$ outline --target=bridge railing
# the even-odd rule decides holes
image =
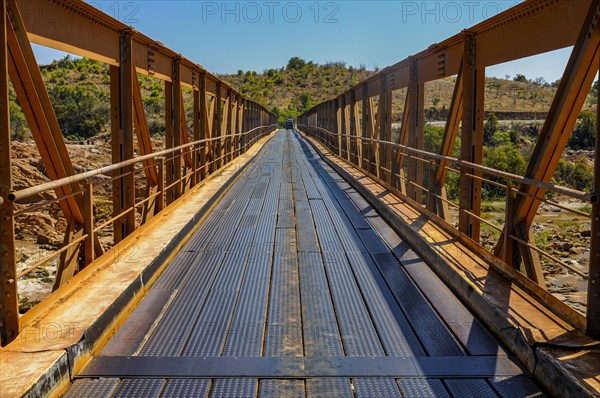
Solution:
[[[83,268],[198,183],[247,150],[249,146],[275,126],[277,117],[261,105],[245,97],[227,83],[190,60],[81,0],[4,0],[0,5],[0,105],[0,326],[2,346],[18,335],[23,318],[18,314],[32,303],[19,303],[19,294],[29,289],[34,304],[62,285]],[[78,175],[52,104],[32,48],[32,42],[94,60],[108,66],[104,70],[110,85],[110,165]],[[14,166],[10,128],[9,89],[11,83],[38,151],[44,173],[51,182],[23,189]],[[146,75],[164,83],[164,143],[153,143],[138,75]],[[34,276],[44,284],[32,285],[27,279]],[[56,277],[52,275],[54,267],[44,267],[50,262],[56,266]],[[158,152],[152,145],[167,149]],[[53,236],[44,236],[49,229]]]
[[[596,17],[600,11],[600,1],[583,2],[528,0],[459,34],[431,46],[425,50],[382,70],[333,99],[317,105],[297,118],[301,129],[325,145],[332,153],[357,167],[403,198],[508,273],[523,272],[526,276],[523,283],[533,283],[543,290],[547,288],[546,273],[554,267],[560,268],[574,288],[582,291],[586,298],[569,308],[542,290],[538,296],[571,323],[596,339],[600,339],[600,185],[600,150],[597,144],[594,165],[595,178],[590,193],[550,183],[598,71],[597,49],[600,44],[600,27]],[[574,45],[571,55],[524,174],[518,175],[483,166],[484,146],[485,73],[486,67],[562,48]],[[539,230],[539,210],[542,205],[575,217],[591,228],[581,234],[590,256],[574,260],[535,240]],[[455,75],[454,88],[439,152],[424,151],[425,83]],[[493,189],[503,195],[504,205],[500,211],[488,212],[482,206],[484,188]],[[392,93],[401,89],[407,90],[399,131],[395,131],[392,114],[397,108]],[[495,242],[482,241],[482,232],[494,231]],[[459,157],[453,154],[460,135]],[[450,196],[446,190],[452,186],[454,190]],[[561,30],[553,30],[551,26],[561,26]]]
[[[82,195],[83,223],[81,233],[66,240],[61,245],[17,272],[15,284],[26,279],[28,275],[53,261],[57,263],[62,262],[74,265],[63,269],[58,266],[56,276],[48,275],[48,278],[53,279],[54,291],[104,253],[114,242],[114,228],[127,217],[133,216],[132,232],[169,205],[179,196],[218,172],[226,165],[244,153],[260,139],[276,128],[276,124],[265,126],[259,126],[243,133],[233,134],[195,141],[181,146],[160,151],[53,181],[9,193],[6,202],[0,197],[0,205],[4,206],[17,227],[21,219],[34,212],[49,211],[51,206],[76,195]],[[135,194],[135,200],[127,207],[119,207],[119,212],[111,211],[106,214],[99,214],[99,201],[104,200],[112,185],[132,176],[143,176],[148,167],[156,167],[158,174],[157,183],[154,188]],[[166,175],[169,162],[182,164],[180,177],[167,183]],[[79,187],[66,195],[30,202],[31,198],[50,196],[61,188],[75,186]],[[99,198],[94,192],[100,190],[105,191]],[[187,166],[185,158],[194,160]],[[18,297],[14,296],[16,306]]]
[[[299,128],[324,145],[331,153],[355,166],[390,190],[427,214],[433,219],[453,229],[457,227],[459,215],[463,215],[476,221],[495,231],[499,239],[495,246],[475,246],[476,251],[483,251],[507,264],[515,264],[515,270],[526,272],[522,259],[514,259],[515,253],[503,248],[513,248],[517,250],[520,245],[525,247],[539,257],[540,273],[542,279],[535,282],[545,289],[550,282],[545,277],[541,265],[547,268],[561,267],[563,273],[571,273],[579,285],[589,279],[589,266],[554,253],[552,246],[540,247],[536,244],[535,239],[522,239],[507,228],[514,222],[515,201],[518,196],[531,198],[556,210],[564,218],[570,214],[580,220],[587,220],[591,225],[592,215],[589,209],[599,201],[595,194],[580,191],[572,188],[530,179],[525,177],[447,156],[410,147],[393,142],[360,137],[351,137],[321,128],[300,124]],[[467,178],[476,179],[486,185],[496,187],[504,192],[503,216],[489,216],[486,211],[476,214],[462,207],[457,200],[448,198],[445,192],[445,185],[441,191],[435,182],[435,175],[442,170],[459,180]],[[353,151],[338,145],[340,141],[349,143],[346,148],[357,148],[364,145],[372,151],[389,150],[398,167],[389,168],[377,158],[364,158]],[[422,165],[425,177],[422,182],[418,183],[408,178],[411,159]],[[558,313],[580,328],[585,328],[585,321],[581,314],[561,308]],[[538,188],[544,192],[543,196],[530,195],[520,189],[525,185]],[[556,196],[565,199],[573,199],[568,206],[551,199]],[[437,205],[445,207],[446,219],[440,218],[436,209]],[[391,181],[382,179],[377,170],[384,172]],[[411,190],[417,193],[411,198],[406,194]]]

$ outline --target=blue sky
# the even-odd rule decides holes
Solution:
[[[518,3],[513,0],[479,1],[414,1],[404,0],[370,1],[356,0],[334,1],[251,1],[154,0],[136,1],[89,0],[93,5],[200,64],[213,73],[235,73],[238,69],[261,71],[268,68],[285,66],[291,57],[297,56],[320,63],[328,61],[344,61],[353,66],[366,65],[369,69],[390,65]],[[488,68],[486,75],[500,77],[522,73],[529,78],[542,77],[551,82],[561,77],[571,50],[567,48],[543,55]],[[38,63],[47,63],[63,54],[35,45]]]

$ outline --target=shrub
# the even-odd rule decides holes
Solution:
[[[484,125],[484,145],[490,145],[493,137],[498,130],[499,125],[497,116],[492,111],[488,117]]]
[[[440,152],[442,142],[444,133],[444,128],[427,124],[424,127],[424,150],[429,152],[438,153]]]
[[[521,153],[517,148],[511,145],[502,145],[494,147],[485,147],[484,152],[483,165],[494,169],[520,175],[524,174],[526,167],[526,162]],[[505,192],[502,188],[489,184],[484,183],[483,192],[483,197],[489,200],[504,196]],[[487,175],[486,177],[493,181],[507,185],[508,181],[502,178]]]
[[[101,132],[103,128],[109,121],[109,108],[107,95],[94,85],[83,84],[74,86],[56,86],[49,89],[48,93],[51,100],[60,126],[64,136],[71,138],[75,137],[86,138],[94,136]]]
[[[513,80],[517,82],[528,82],[528,81],[525,75],[521,74],[516,74],[516,75]]]
[[[574,162],[570,162],[560,159],[555,172],[554,177],[558,184],[589,192],[591,191],[594,178],[594,173],[592,168],[586,164],[584,160],[580,159]]]
[[[591,111],[582,111],[579,117],[575,129],[574,129],[568,142],[568,147],[575,150],[582,149],[592,149],[595,147],[596,133],[596,115]]]

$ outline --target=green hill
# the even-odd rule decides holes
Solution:
[[[254,71],[244,71],[240,70],[234,75],[220,75],[219,77],[228,82],[243,94],[256,101],[264,104],[270,109],[280,115],[280,119],[295,117],[319,103],[336,96],[373,74],[373,70],[368,72],[364,66],[357,68],[350,66],[346,66],[345,62],[329,62],[322,65],[293,56],[289,61],[286,67],[265,70],[261,73]]]
[[[294,57],[283,67],[265,70],[261,73],[239,70],[237,74],[219,76],[245,95],[280,115],[280,119],[295,117],[316,104],[336,96],[374,73],[363,66],[357,68],[341,62],[329,62],[322,65]],[[68,56],[51,64],[39,66],[64,135],[68,140],[77,141],[109,133],[110,129],[109,69],[107,65],[84,58],[75,59]],[[493,78],[486,79],[486,111],[495,113],[499,119],[513,119],[522,120],[541,119],[548,110],[556,91],[557,83],[549,84],[538,78],[532,81],[519,74],[515,79],[508,80]],[[153,135],[162,135],[164,131],[164,83],[150,76],[138,75],[150,130]],[[425,116],[428,121],[445,120],[452,96],[455,78],[449,77],[425,84]],[[28,139],[30,135],[25,118],[18,104],[14,90],[9,87],[12,138],[23,140]],[[406,88],[393,92],[393,118],[396,123],[401,120]],[[192,119],[192,104],[191,91],[184,88],[184,101],[189,123]],[[596,95],[591,95],[584,108],[593,110]]]

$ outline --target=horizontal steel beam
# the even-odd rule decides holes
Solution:
[[[106,63],[113,66],[119,66],[119,40],[121,31],[134,30],[132,48],[134,61],[138,72],[151,75],[165,81],[171,81],[172,61],[181,56],[161,43],[146,36],[89,4],[79,0],[65,0],[61,1],[45,0],[16,0],[24,21],[29,40],[34,43]],[[207,74],[206,90],[214,96],[216,83],[220,82],[224,89],[233,89],[229,85],[208,72],[201,66],[186,58],[181,59],[181,81],[184,86],[198,89],[201,72]]]
[[[589,1],[547,0],[528,0],[468,29],[469,33],[475,34],[477,38],[476,51],[478,53],[475,67],[479,69],[575,45],[575,43],[589,7]],[[369,97],[378,95],[380,76],[387,74],[392,91],[410,85],[410,59],[414,59],[418,66],[419,84],[458,74],[464,46],[464,33],[461,32],[439,43],[434,44],[422,51],[381,70],[381,71],[350,89],[361,99],[363,84],[367,87]]]

